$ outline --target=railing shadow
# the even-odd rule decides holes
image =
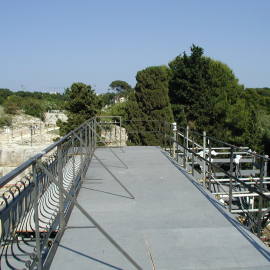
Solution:
[[[120,268],[109,263],[105,262],[101,260],[90,256],[81,252],[75,250],[66,246],[59,244],[59,247],[63,248],[71,252],[76,253],[76,254],[84,257],[95,262],[99,263],[112,269],[121,270],[125,270],[122,268]]]
[[[89,188],[82,186],[81,189],[84,189],[92,191],[106,194],[118,197],[129,199],[133,199],[134,198],[130,197],[123,195],[117,194],[110,192],[96,189],[92,188]]]

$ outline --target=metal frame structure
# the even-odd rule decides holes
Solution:
[[[249,228],[254,233],[269,245],[269,239],[265,239],[265,234],[269,234],[270,216],[270,194],[269,189],[270,179],[268,169],[269,158],[251,151],[248,147],[239,147],[206,135],[206,132],[200,133],[190,130],[189,127],[185,128],[177,129],[175,124],[173,132],[174,136],[169,136],[170,144],[167,150],[174,159],[184,168],[193,175],[196,180],[211,192],[222,205],[235,215],[238,220]]]

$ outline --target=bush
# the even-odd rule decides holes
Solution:
[[[0,117],[0,127],[7,126],[11,126],[12,124],[12,118],[8,116],[4,116]]]
[[[4,109],[5,113],[10,114],[17,114],[20,109],[21,109],[21,105],[19,101],[20,99],[19,97],[15,95],[10,95],[12,96],[8,96],[3,105],[4,107]]]
[[[36,99],[32,98],[26,98],[23,100],[23,104],[22,107],[25,113],[32,116],[40,118],[43,120],[44,117],[45,107],[43,104],[43,103]]]

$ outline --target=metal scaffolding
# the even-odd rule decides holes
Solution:
[[[174,159],[194,177],[197,181],[211,192],[219,202],[231,212],[240,222],[246,226],[268,244],[270,239],[265,240],[265,234],[270,233],[268,225],[270,224],[270,196],[269,188],[270,180],[268,166],[269,158],[252,151],[247,147],[239,147],[206,135],[206,131],[201,134],[188,128],[190,127],[178,129],[175,127],[173,131],[174,135],[169,137],[170,142],[166,149]]]

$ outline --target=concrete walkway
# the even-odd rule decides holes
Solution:
[[[212,196],[193,180],[191,176],[174,164],[159,147],[125,147],[122,152],[119,148],[114,150],[128,167],[128,169],[106,148],[96,150],[96,154],[136,198],[132,200],[129,195],[100,164],[97,159],[93,159],[90,166],[78,197],[78,201],[95,219],[131,256],[144,270],[154,270],[211,269],[215,270],[236,269],[252,269],[257,270],[270,269],[270,250],[266,247],[253,235],[238,223]],[[66,230],[51,266],[53,270],[65,269],[90,270],[99,270],[114,269],[131,270],[135,269],[111,243],[74,207]]]

